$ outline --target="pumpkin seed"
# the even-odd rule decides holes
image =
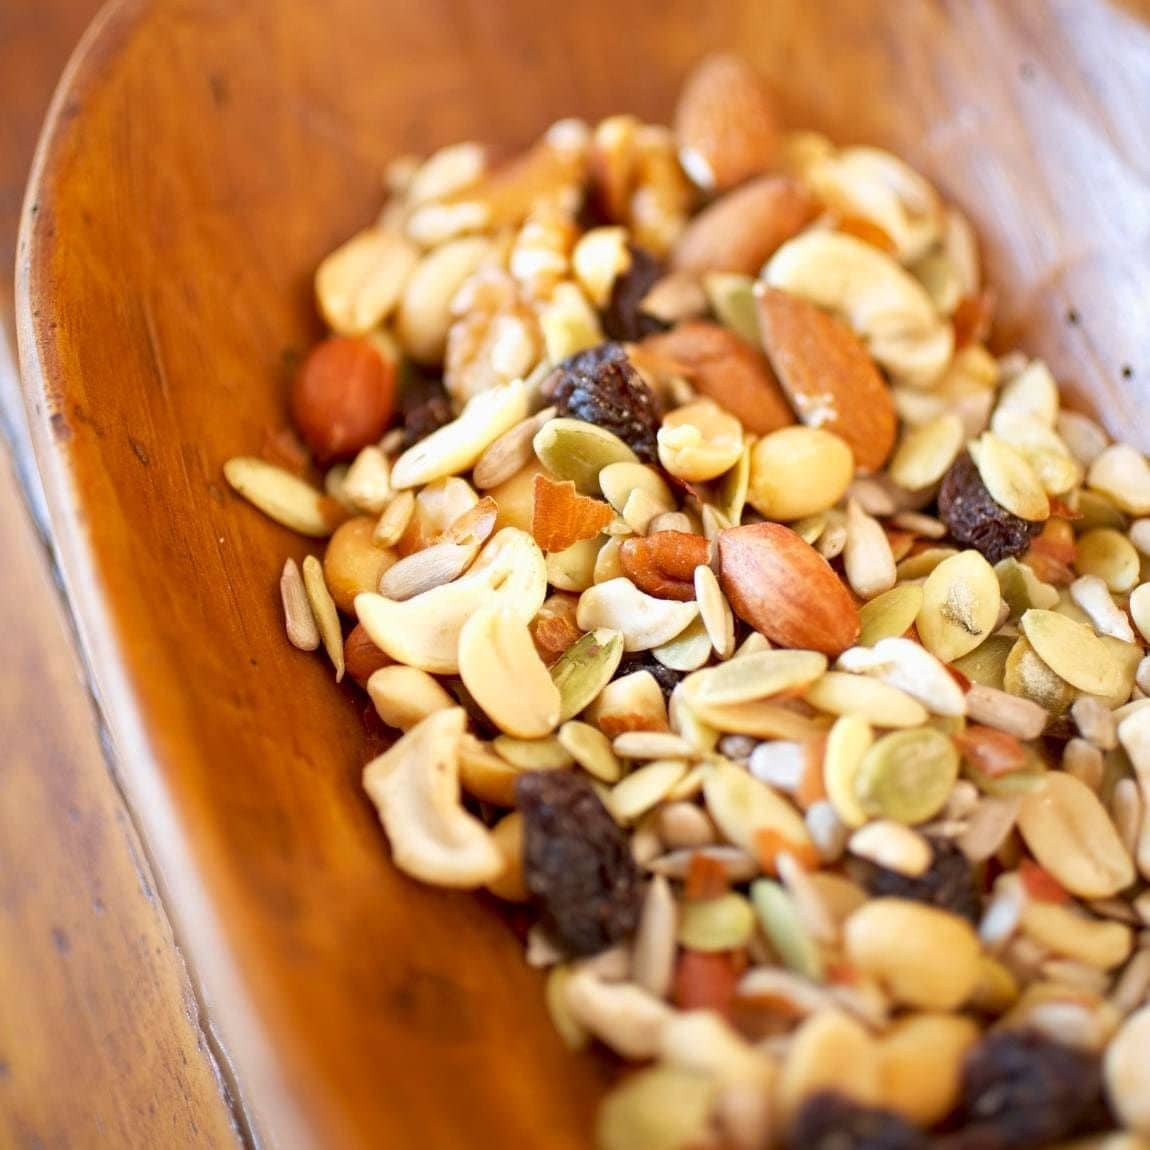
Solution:
[[[856,715],[845,715],[836,721],[828,736],[823,765],[824,781],[830,803],[838,816],[847,827],[859,828],[867,821],[867,813],[861,805],[856,793],[856,782],[861,765],[874,740],[870,725]]]
[[[694,581],[696,600],[699,606],[701,620],[715,653],[719,659],[729,659],[735,650],[735,632],[734,617],[713,570],[709,566],[701,565],[695,568]]]
[[[638,464],[637,458],[629,446],[610,432],[593,424],[569,418],[556,418],[545,423],[534,436],[533,445],[536,456],[551,473],[561,479],[572,480],[582,495],[600,495],[599,475],[604,468],[613,463],[623,462]]]
[[[574,718],[597,697],[614,675],[622,659],[624,648],[623,637],[619,632],[601,627],[581,637],[553,664],[550,671],[552,679],[559,691],[561,701],[559,718],[561,722]]]
[[[759,701],[732,705],[718,705],[707,702],[687,702],[684,696],[684,706],[690,714],[718,732],[748,735],[760,739],[783,739],[802,741],[816,737],[824,731],[823,723],[796,711],[781,703]]]
[[[994,570],[981,554],[973,550],[965,550],[943,560],[928,576],[923,588],[923,604],[916,618],[918,632],[924,646],[943,662],[951,662],[975,649],[996,626],[1002,597]]]
[[[755,913],[747,899],[736,893],[728,893],[717,898],[689,901],[682,904],[676,937],[679,944],[691,950],[704,951],[723,951],[745,946],[755,927]]]
[[[995,434],[987,432],[971,443],[969,449],[984,485],[995,502],[1013,514],[1029,521],[1045,521],[1050,515],[1049,499],[1037,475],[1022,453]]]
[[[905,431],[888,466],[888,474],[895,483],[909,491],[916,491],[930,487],[941,480],[962,449],[966,435],[962,419],[952,412],[948,412]]]
[[[1121,669],[1102,640],[1089,627],[1051,611],[1032,609],[1023,614],[1019,624],[1023,633],[1038,656],[1052,672],[1071,686],[1095,695],[1109,695],[1120,689],[1122,684]]]
[[[912,825],[927,821],[942,810],[958,776],[959,755],[951,740],[935,730],[926,727],[915,730],[893,732],[878,739],[864,754],[854,781],[854,792],[862,809],[867,815]]]
[[[929,716],[925,707],[905,692],[876,679],[839,671],[828,671],[806,693],[805,700],[816,708],[835,715],[857,715],[869,723],[880,727],[903,728],[917,727],[926,722]]]
[[[1112,528],[1097,528],[1086,532],[1077,539],[1076,571],[1084,575],[1096,575],[1102,579],[1110,591],[1117,593],[1130,591],[1138,583],[1141,561],[1137,550],[1126,535]]]
[[[759,921],[772,947],[786,967],[815,982],[821,982],[826,974],[823,959],[819,948],[804,926],[792,897],[780,883],[764,878],[752,883],[750,889],[751,901]]]
[[[925,579],[944,561],[961,553],[956,548],[940,546],[928,548],[899,562],[896,567],[898,579],[902,581]]]
[[[884,639],[903,636],[915,622],[923,601],[923,588],[917,584],[902,583],[879,595],[863,605],[860,609],[861,630],[857,645],[865,647],[872,646]]]
[[[754,855],[757,849],[757,837],[761,831],[773,831],[784,841],[798,850],[812,845],[804,820],[789,802],[741,768],[727,761],[720,761],[710,766],[703,783],[703,791],[708,811],[723,835],[728,841]]]
[[[623,1084],[609,1093],[598,1114],[595,1144],[605,1150],[681,1150],[686,1146],[705,1143],[708,1136],[716,1098],[721,1090],[717,1078],[691,1071],[661,1065],[632,1074]]]
[[[750,276],[728,273],[712,272],[703,276],[703,287],[712,310],[720,323],[734,331],[753,346],[759,346],[760,337],[757,306],[753,293],[754,281]]]
[[[661,802],[689,771],[687,761],[680,759],[668,759],[650,762],[625,777],[611,789],[606,803],[613,817],[622,824],[633,823]]]
[[[1054,672],[1038,655],[1025,637],[1019,637],[1012,647],[1004,668],[1003,688],[1009,693],[1031,701],[1053,715],[1061,715],[1069,708],[1074,696],[1074,688]]]
[[[682,682],[690,704],[732,705],[787,694],[800,693],[818,679],[826,670],[828,660],[821,653],[806,651],[773,650],[734,659],[720,666],[697,672]]]
[[[556,737],[561,745],[578,765],[598,780],[610,784],[617,782],[622,778],[624,771],[623,765],[613,751],[610,739],[595,727],[575,720],[569,720],[560,727]]]
[[[690,672],[697,671],[707,663],[713,649],[712,640],[702,618],[696,618],[683,631],[668,642],[652,648],[652,654],[661,665],[680,672]],[[710,570],[707,568],[701,567],[696,570]]]
[[[748,495],[751,470],[751,454],[755,441],[754,437],[744,433],[743,449],[738,459],[728,472],[713,485],[715,507],[720,514],[733,524],[740,523]]]
[[[499,756],[517,768],[524,770],[559,769],[571,766],[575,759],[556,736],[525,740],[502,734],[492,740],[492,747]]]

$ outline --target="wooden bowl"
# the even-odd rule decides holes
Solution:
[[[120,774],[141,822],[206,1003],[253,1125],[270,1146],[586,1146],[607,1060],[565,1051],[546,1019],[541,986],[506,919],[476,897],[424,889],[391,869],[376,817],[360,790],[365,699],[283,641],[276,586],[282,558],[307,548],[227,492],[220,467],[231,454],[256,451],[282,422],[289,367],[317,333],[309,276],[319,257],[377,211],[386,159],[466,137],[523,145],[556,117],[630,110],[665,122],[684,71],[702,52],[723,46],[747,54],[777,85],[789,122],[897,148],[970,212],[986,239],[991,279],[1001,287],[1001,335],[1048,360],[1119,432],[1150,442],[1137,413],[1150,398],[1148,92],[1150,33],[1130,6],[853,2],[633,3],[605,0],[541,7],[528,3],[179,0],[111,5],[86,37],[58,90],[28,193],[19,269],[21,342],[27,403],[61,559]]]

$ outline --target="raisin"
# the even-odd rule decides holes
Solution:
[[[791,1124],[785,1142],[786,1150],[928,1150],[931,1144],[929,1138],[898,1115],[878,1108],[863,1106],[833,1092],[825,1091],[813,1095],[803,1104]]]
[[[1096,1055],[1054,1042],[1033,1031],[998,1031],[983,1039],[967,1056],[964,1066],[958,1131],[939,1143],[948,1150],[1026,1150],[1057,1142],[1093,1125],[1105,1125],[1100,1060]]]
[[[661,664],[647,651],[624,659],[616,672],[615,679],[640,671],[647,671],[655,678],[665,698],[669,700],[671,694],[683,677],[682,673],[673,670]]]
[[[962,850],[948,839],[930,839],[934,855],[929,869],[917,878],[868,862],[860,863],[858,867],[863,885],[874,897],[895,897],[926,903],[960,916],[977,925],[981,917],[981,901],[972,864]]]
[[[646,462],[655,462],[657,458],[656,436],[661,420],[661,409],[657,398],[628,360],[622,347],[616,343],[606,343],[577,354],[560,363],[545,385],[545,392],[556,406],[560,415],[595,424],[615,434],[632,448],[637,456]]]
[[[1032,538],[1041,531],[1043,524],[1020,518],[999,505],[989,493],[969,452],[964,451],[945,474],[938,498],[939,514],[954,540],[977,549],[992,565],[1006,558],[1018,556],[1026,551]]]
[[[631,257],[630,267],[615,279],[610,297],[602,313],[603,328],[610,339],[635,342],[645,337],[667,329],[670,325],[654,316],[642,311],[642,302],[652,287],[663,275],[663,269],[659,261],[644,249],[631,245],[629,249]]]
[[[628,838],[612,818],[589,782],[572,772],[562,771],[523,772],[516,781],[516,801],[523,818],[523,868],[526,887],[540,906],[542,921],[562,947],[573,956],[593,955],[632,935],[636,927],[642,898],[640,872],[631,855]]]
[[[407,449],[451,421],[455,418],[450,399],[442,384],[436,381],[421,380],[406,388],[401,403],[404,433],[403,448]]]

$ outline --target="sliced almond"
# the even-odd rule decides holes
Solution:
[[[688,704],[730,705],[778,696],[802,693],[825,672],[827,664],[826,655],[811,651],[769,651],[737,658],[717,667],[695,673],[682,682]]]
[[[879,727],[906,728],[918,726],[926,722],[928,713],[923,705],[907,693],[884,682],[864,676],[832,671],[825,674],[806,692],[805,699],[813,706],[830,714],[841,715],[857,715]]]
[[[1037,654],[1053,672],[1072,686],[1089,693],[1104,696],[1114,693],[1121,685],[1121,669],[1102,640],[1087,626],[1055,612],[1032,609],[1024,613],[1020,621],[1021,629]]]
[[[969,451],[979,471],[979,475],[991,496],[998,504],[1016,516],[1031,521],[1045,521],[1050,515],[1049,500],[1040,480],[1023,455],[996,435],[988,432],[969,445]]]
[[[923,603],[915,620],[923,645],[942,662],[950,662],[976,648],[997,625],[1001,600],[1001,591],[993,568],[977,551],[967,550],[944,559],[929,574],[923,588]]]
[[[722,761],[711,766],[705,779],[703,789],[708,811],[725,838],[733,844],[752,854],[758,850],[758,835],[764,831],[773,831],[796,851],[812,846],[806,826],[802,818],[789,802],[744,770],[728,762]]]

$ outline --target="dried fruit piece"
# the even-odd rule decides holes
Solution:
[[[766,170],[774,159],[780,136],[779,120],[774,101],[761,78],[749,64],[734,55],[715,54],[700,61],[682,86],[675,115],[675,130],[684,169],[696,184],[707,190],[724,190]]]
[[[837,655],[857,639],[860,627],[858,611],[850,594],[829,564],[794,532],[779,524],[761,523],[722,530],[717,537],[720,583],[735,614],[771,640],[782,646]]]
[[[427,381],[412,387],[405,388],[402,402],[403,418],[403,449],[408,449],[454,419],[455,415],[450,398],[441,383]]]
[[[665,329],[667,324],[651,312],[645,310],[646,302],[652,289],[664,273],[663,265],[650,252],[634,245],[628,245],[629,262],[617,275],[612,284],[609,297],[602,311],[603,331],[610,340],[634,342]]]
[[[800,419],[809,426],[823,428],[840,436],[851,447],[857,466],[865,470],[877,471],[887,459],[894,444],[897,422],[889,389],[861,342],[846,325],[803,298],[761,285],[756,291],[763,344],[776,374]]]
[[[987,489],[969,452],[962,452],[944,477],[938,500],[939,515],[957,542],[976,548],[991,564],[1024,553],[1032,540],[1042,529],[1041,522],[1024,520],[1008,511],[994,500]]]
[[[516,804],[524,819],[523,869],[527,889],[540,905],[543,922],[567,951],[575,956],[595,954],[632,935],[637,927],[642,898],[640,873],[631,856],[627,836],[614,821],[588,781],[573,772],[524,772],[515,783]]]
[[[954,1150],[1023,1150],[1045,1146],[1075,1134],[1100,1113],[1102,1080],[1098,1058],[1091,1053],[1053,1042],[1035,1032],[1006,1030],[990,1034],[969,1052],[964,1069],[959,1119],[963,1124],[953,1139]]]
[[[620,547],[619,558],[624,573],[642,591],[655,597],[687,601],[695,600],[694,573],[696,568],[708,562],[710,545],[702,535],[673,531],[660,531],[645,537],[634,537],[624,540]]]
[[[925,903],[960,916],[977,926],[981,916],[981,902],[972,865],[965,853],[949,839],[931,838],[932,860],[927,870],[921,875],[913,876],[871,863],[860,864],[858,869],[867,891],[875,897],[891,897]]]
[[[829,1089],[808,1097],[793,1119],[784,1142],[785,1150],[929,1150],[931,1143],[928,1137],[894,1112],[862,1104]]]
[[[762,352],[728,328],[703,320],[692,320],[677,325],[669,331],[646,338],[641,346],[643,351],[664,360],[689,379],[697,393],[714,401],[737,418],[748,433],[763,435],[795,423],[793,413]]]
[[[594,424],[614,434],[632,449],[639,458],[654,463],[658,456],[656,439],[661,413],[657,398],[628,361],[620,344],[607,343],[578,354],[561,363],[543,389],[561,416]]]
[[[541,474],[534,477],[534,496],[532,526],[532,534],[539,546],[545,551],[562,551],[580,541],[594,538],[614,520],[612,509],[604,502],[577,494],[575,485],[572,481],[556,482]]]

